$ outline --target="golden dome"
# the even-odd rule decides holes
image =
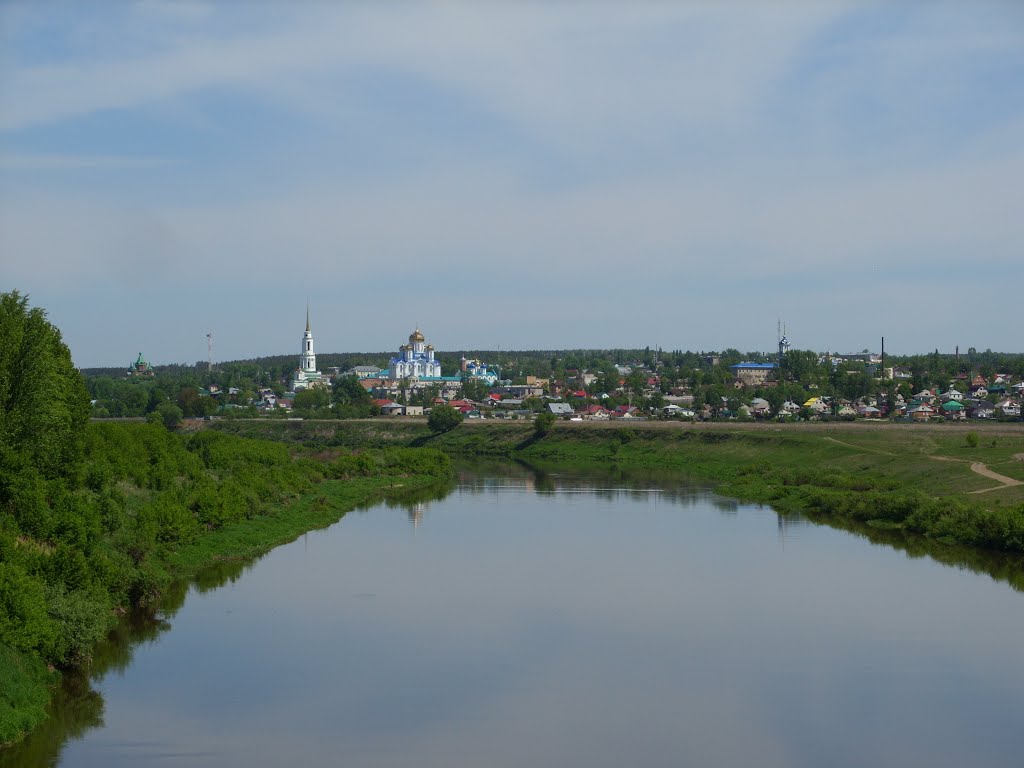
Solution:
[[[423,335],[418,328],[409,336],[409,343],[423,342],[425,340]]]

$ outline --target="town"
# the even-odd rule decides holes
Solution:
[[[500,360],[438,352],[417,326],[391,358],[380,355],[326,355],[318,362],[308,309],[298,359],[290,365],[270,359],[154,368],[140,352],[125,374],[116,377],[103,370],[86,371],[95,417],[153,416],[173,425],[186,418],[260,417],[305,418],[425,417],[442,404],[468,419],[531,419],[541,412],[572,421],[637,420],[860,420],[895,419],[911,421],[1020,420],[1024,391],[1024,355],[967,349],[966,353],[889,356],[869,351],[847,354],[794,349],[780,328],[776,350],[766,353],[664,351],[660,349],[491,352]]]

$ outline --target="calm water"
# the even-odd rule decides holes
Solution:
[[[861,537],[796,520],[782,523],[772,510],[736,504],[699,491],[617,490],[613,482],[523,474],[466,477],[449,497],[412,509],[377,506],[276,550],[249,567],[212,575],[171,602],[162,621],[121,628],[130,643],[116,643],[99,655],[107,674],[63,701],[50,728],[0,759],[2,766],[417,766],[423,768],[557,766],[1015,766],[1024,762],[1020,730],[1024,717],[1024,595],[989,577],[873,544]]]

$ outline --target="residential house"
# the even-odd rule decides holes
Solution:
[[[570,404],[565,402],[549,402],[547,405],[549,411],[556,416],[564,416],[571,417],[573,414],[573,410]]]
[[[1021,405],[1009,399],[1005,399],[997,404],[997,408],[1004,416],[1011,417],[1017,417],[1021,415]]]
[[[927,421],[935,414],[935,410],[926,403],[923,402],[915,407],[909,409],[907,412],[915,421]]]
[[[939,411],[945,418],[953,420],[961,420],[965,417],[966,407],[960,402],[952,399],[946,401],[940,406]]]
[[[995,413],[995,407],[992,403],[982,400],[971,408],[969,414],[971,419],[990,419],[994,417]]]
[[[619,405],[613,410],[611,415],[617,418],[636,418],[642,415],[638,408],[636,406],[628,405]]]
[[[767,400],[757,397],[750,402],[750,409],[753,416],[758,417],[764,417],[769,416],[771,411],[770,404]]]
[[[594,404],[595,405],[589,405],[577,412],[578,415],[587,420],[606,420],[610,418],[610,412],[605,408],[603,406]]]
[[[803,404],[803,407],[808,409],[814,413],[819,415],[825,413],[830,409],[828,405],[821,397],[812,397]]]

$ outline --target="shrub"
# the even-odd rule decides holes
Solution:
[[[463,417],[461,413],[451,406],[447,405],[437,405],[431,411],[428,421],[428,426],[431,431],[438,434],[452,430],[456,427],[463,421]]]
[[[534,433],[537,438],[542,437],[549,433],[553,426],[556,420],[556,416],[551,411],[543,411],[538,414],[534,421]]]

